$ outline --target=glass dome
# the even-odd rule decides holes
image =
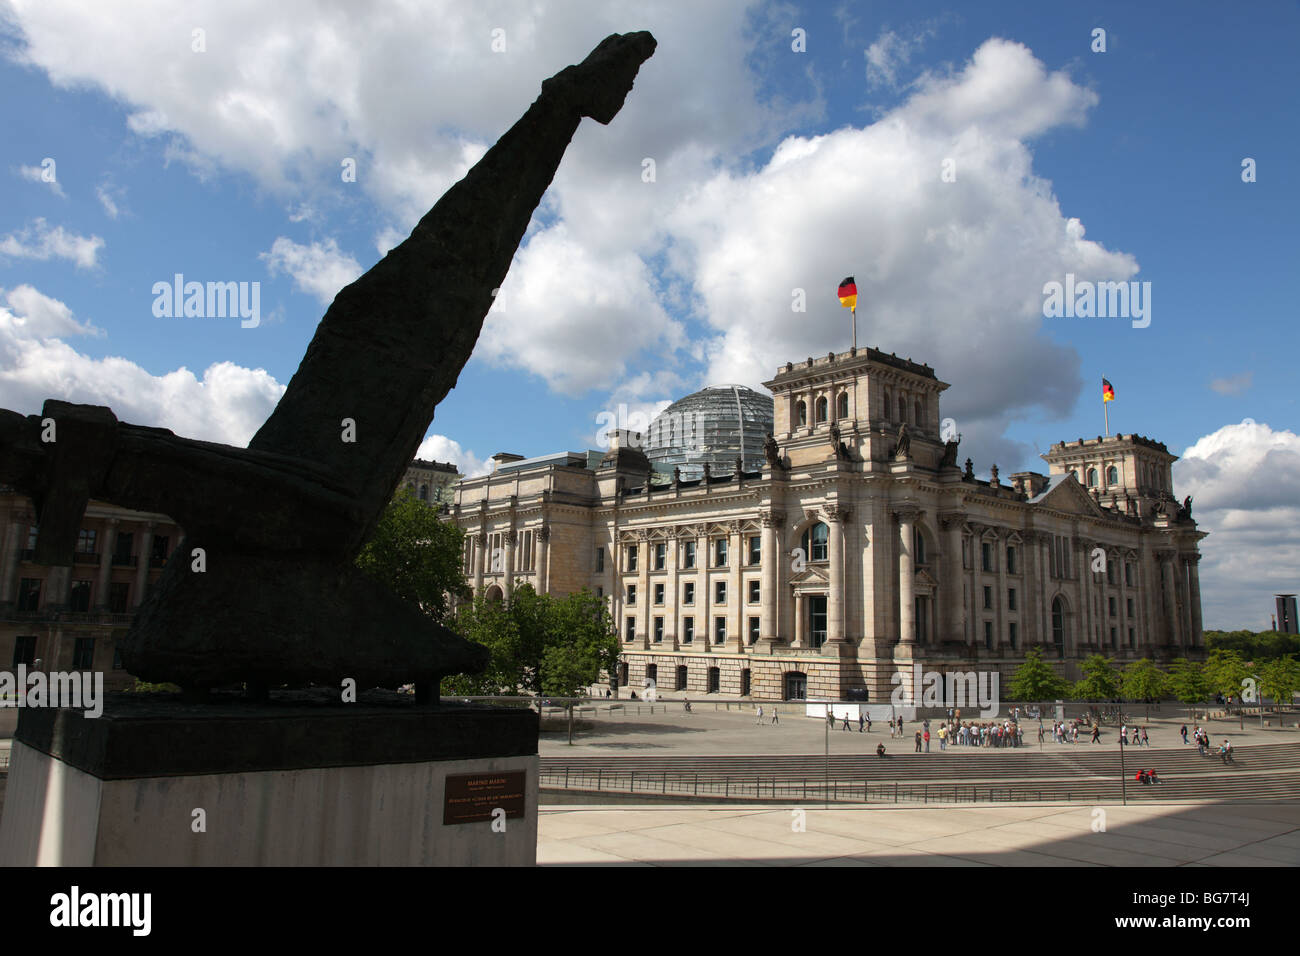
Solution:
[[[649,426],[643,449],[658,474],[670,477],[674,468],[680,467],[683,480],[693,480],[702,477],[704,464],[709,463],[712,475],[732,474],[735,469],[735,458],[741,456],[745,471],[759,471],[765,462],[764,445],[766,437],[773,429],[774,405],[772,398],[741,385],[721,385],[708,387],[676,401],[656,417]]]

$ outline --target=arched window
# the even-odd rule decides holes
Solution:
[[[925,544],[925,537],[923,533],[919,528],[914,528],[914,547],[915,563],[919,565],[927,563],[926,549]]]
[[[884,410],[884,416],[887,420],[890,416],[892,411],[892,398],[891,391],[886,387],[883,394],[884,398],[883,404]]]
[[[801,400],[796,403],[795,409],[796,411],[796,421],[798,426],[806,426],[807,422],[807,410],[805,402]]]
[[[1065,609],[1063,600],[1059,596],[1054,599],[1052,606],[1052,637],[1059,656],[1064,657],[1065,649]]]
[[[828,559],[828,528],[823,522],[817,522],[804,532],[802,538],[802,546],[808,561],[824,561]]]
[[[1116,466],[1110,466],[1107,470],[1107,485],[1115,485],[1119,483],[1118,478],[1118,472]]]
[[[1087,486],[1091,488],[1097,486],[1098,480],[1097,470],[1094,468],[1089,468],[1087,472]]]
[[[828,403],[826,397],[818,397],[815,404],[816,420],[819,424],[827,420]]]
[[[419,496],[420,500],[427,501],[428,499],[428,488],[427,484],[421,484],[419,490]]]
[[[838,395],[837,402],[837,418],[842,419],[848,418],[849,414],[849,400],[847,392],[842,392]]]
[[[1071,469],[1068,474],[1077,481],[1079,476],[1076,469]]]

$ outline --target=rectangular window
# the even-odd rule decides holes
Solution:
[[[1130,627],[1128,630],[1128,646],[1131,648],[1135,647],[1135,629]]]
[[[1008,588],[1008,610],[1017,610],[1017,605],[1016,588]]]
[[[761,564],[761,535],[749,537],[749,563],[752,567]]]
[[[984,622],[985,639],[986,649],[991,650],[993,649],[993,626],[992,622]]]
[[[983,586],[983,605],[984,609],[992,609],[992,588],[989,586]]]
[[[664,618],[660,616],[654,617],[653,643],[662,643],[664,631]]]
[[[749,603],[754,604],[759,603],[761,598],[761,582],[757,580],[753,580],[749,581],[748,598]]]
[[[635,637],[635,618],[631,616],[626,618],[625,625],[625,641],[632,642]]]
[[[114,651],[112,668],[115,670],[122,670],[124,667],[121,656],[121,649],[115,646]]]
[[[694,568],[696,565],[696,541],[685,541],[683,551],[683,566],[686,568]]]
[[[994,570],[992,566],[992,547],[990,543],[986,542],[981,542],[981,566],[983,571],[990,572]]]
[[[629,605],[634,605],[636,602],[637,585],[633,584],[628,584],[626,587],[626,598],[625,603]]]
[[[1114,596],[1108,598],[1108,606],[1109,616],[1115,616],[1117,612],[1117,600]]]
[[[27,551],[34,551],[36,547],[39,530],[39,526],[30,526],[27,547]]]
[[[22,611],[34,611],[38,610],[40,598],[41,579],[22,578],[20,584],[17,610]]]
[[[721,644],[725,643],[726,637],[726,621],[725,617],[715,617],[714,644]]]
[[[154,537],[152,545],[151,567],[161,567],[165,564],[169,554],[169,536],[163,535]]]
[[[76,638],[74,643],[73,670],[92,670],[94,665],[94,638]]]
[[[1008,546],[1006,550],[1006,565],[1007,573],[1012,574],[1017,573],[1016,566],[1017,555],[1015,546]]]
[[[657,605],[664,605],[665,585],[661,583],[654,584],[654,603]]]
[[[683,632],[682,639],[683,643],[688,644],[693,643],[694,637],[694,618],[688,616],[683,619]]]
[[[666,566],[667,543],[657,543],[655,546],[655,562],[654,566],[655,570],[664,570]]]
[[[92,529],[80,529],[78,537],[78,541],[76,549],[79,553],[86,554],[95,554],[96,546],[97,532]]]
[[[134,536],[132,532],[119,532],[115,538],[113,564],[129,565],[133,550]]]
[[[1132,562],[1125,562],[1125,580],[1126,586],[1132,587],[1134,583],[1134,575]]]
[[[1118,647],[1117,639],[1118,629],[1114,626],[1109,629],[1110,645],[1113,649]]]
[[[1009,639],[1010,645],[1014,650],[1017,646],[1018,638],[1018,624],[1015,622],[1009,622]]]
[[[715,567],[723,567],[727,566],[728,555],[727,554],[728,542],[726,538],[716,539],[714,544],[715,562]]]
[[[76,612],[86,612],[90,609],[91,581],[87,580],[75,580],[71,583],[69,599],[70,610]]]
[[[601,547],[596,549],[596,573],[602,573],[605,569],[605,549]]]
[[[597,586],[596,591],[596,597],[603,599],[603,586]]]
[[[630,572],[634,572],[638,570],[638,545],[629,545],[627,548],[627,557],[626,570]]]
[[[1132,598],[1127,598],[1126,603],[1127,617],[1132,618],[1134,614],[1134,604]]]
[[[719,581],[715,583],[715,604],[725,604],[727,600],[727,587],[726,582]]]
[[[19,665],[33,666],[35,661],[37,636],[32,635],[22,635],[15,638],[12,666],[16,669]]]
[[[760,632],[760,618],[756,617],[749,617],[748,622],[749,628],[749,634],[748,641],[750,645],[754,644],[758,641]]]
[[[1107,560],[1106,569],[1107,580],[1109,584],[1113,585],[1117,584],[1117,580],[1118,572],[1116,562]]]
[[[695,584],[692,582],[686,582],[684,586],[683,603],[687,605],[693,605],[695,600]]]

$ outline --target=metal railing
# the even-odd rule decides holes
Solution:
[[[1070,801],[1077,795],[1083,799],[1119,799],[1118,781],[1097,781],[1094,787],[1084,782],[1066,789],[982,783],[925,783],[877,782],[812,778],[790,779],[749,775],[734,776],[692,772],[563,768],[539,773],[540,787],[572,793],[639,794],[785,801],[875,803],[952,803],[973,802]]]

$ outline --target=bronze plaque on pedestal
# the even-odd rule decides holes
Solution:
[[[489,773],[450,775],[446,778],[443,825],[480,822],[492,820],[494,810],[503,809],[505,818],[522,818],[525,814],[525,792],[526,770]]]

